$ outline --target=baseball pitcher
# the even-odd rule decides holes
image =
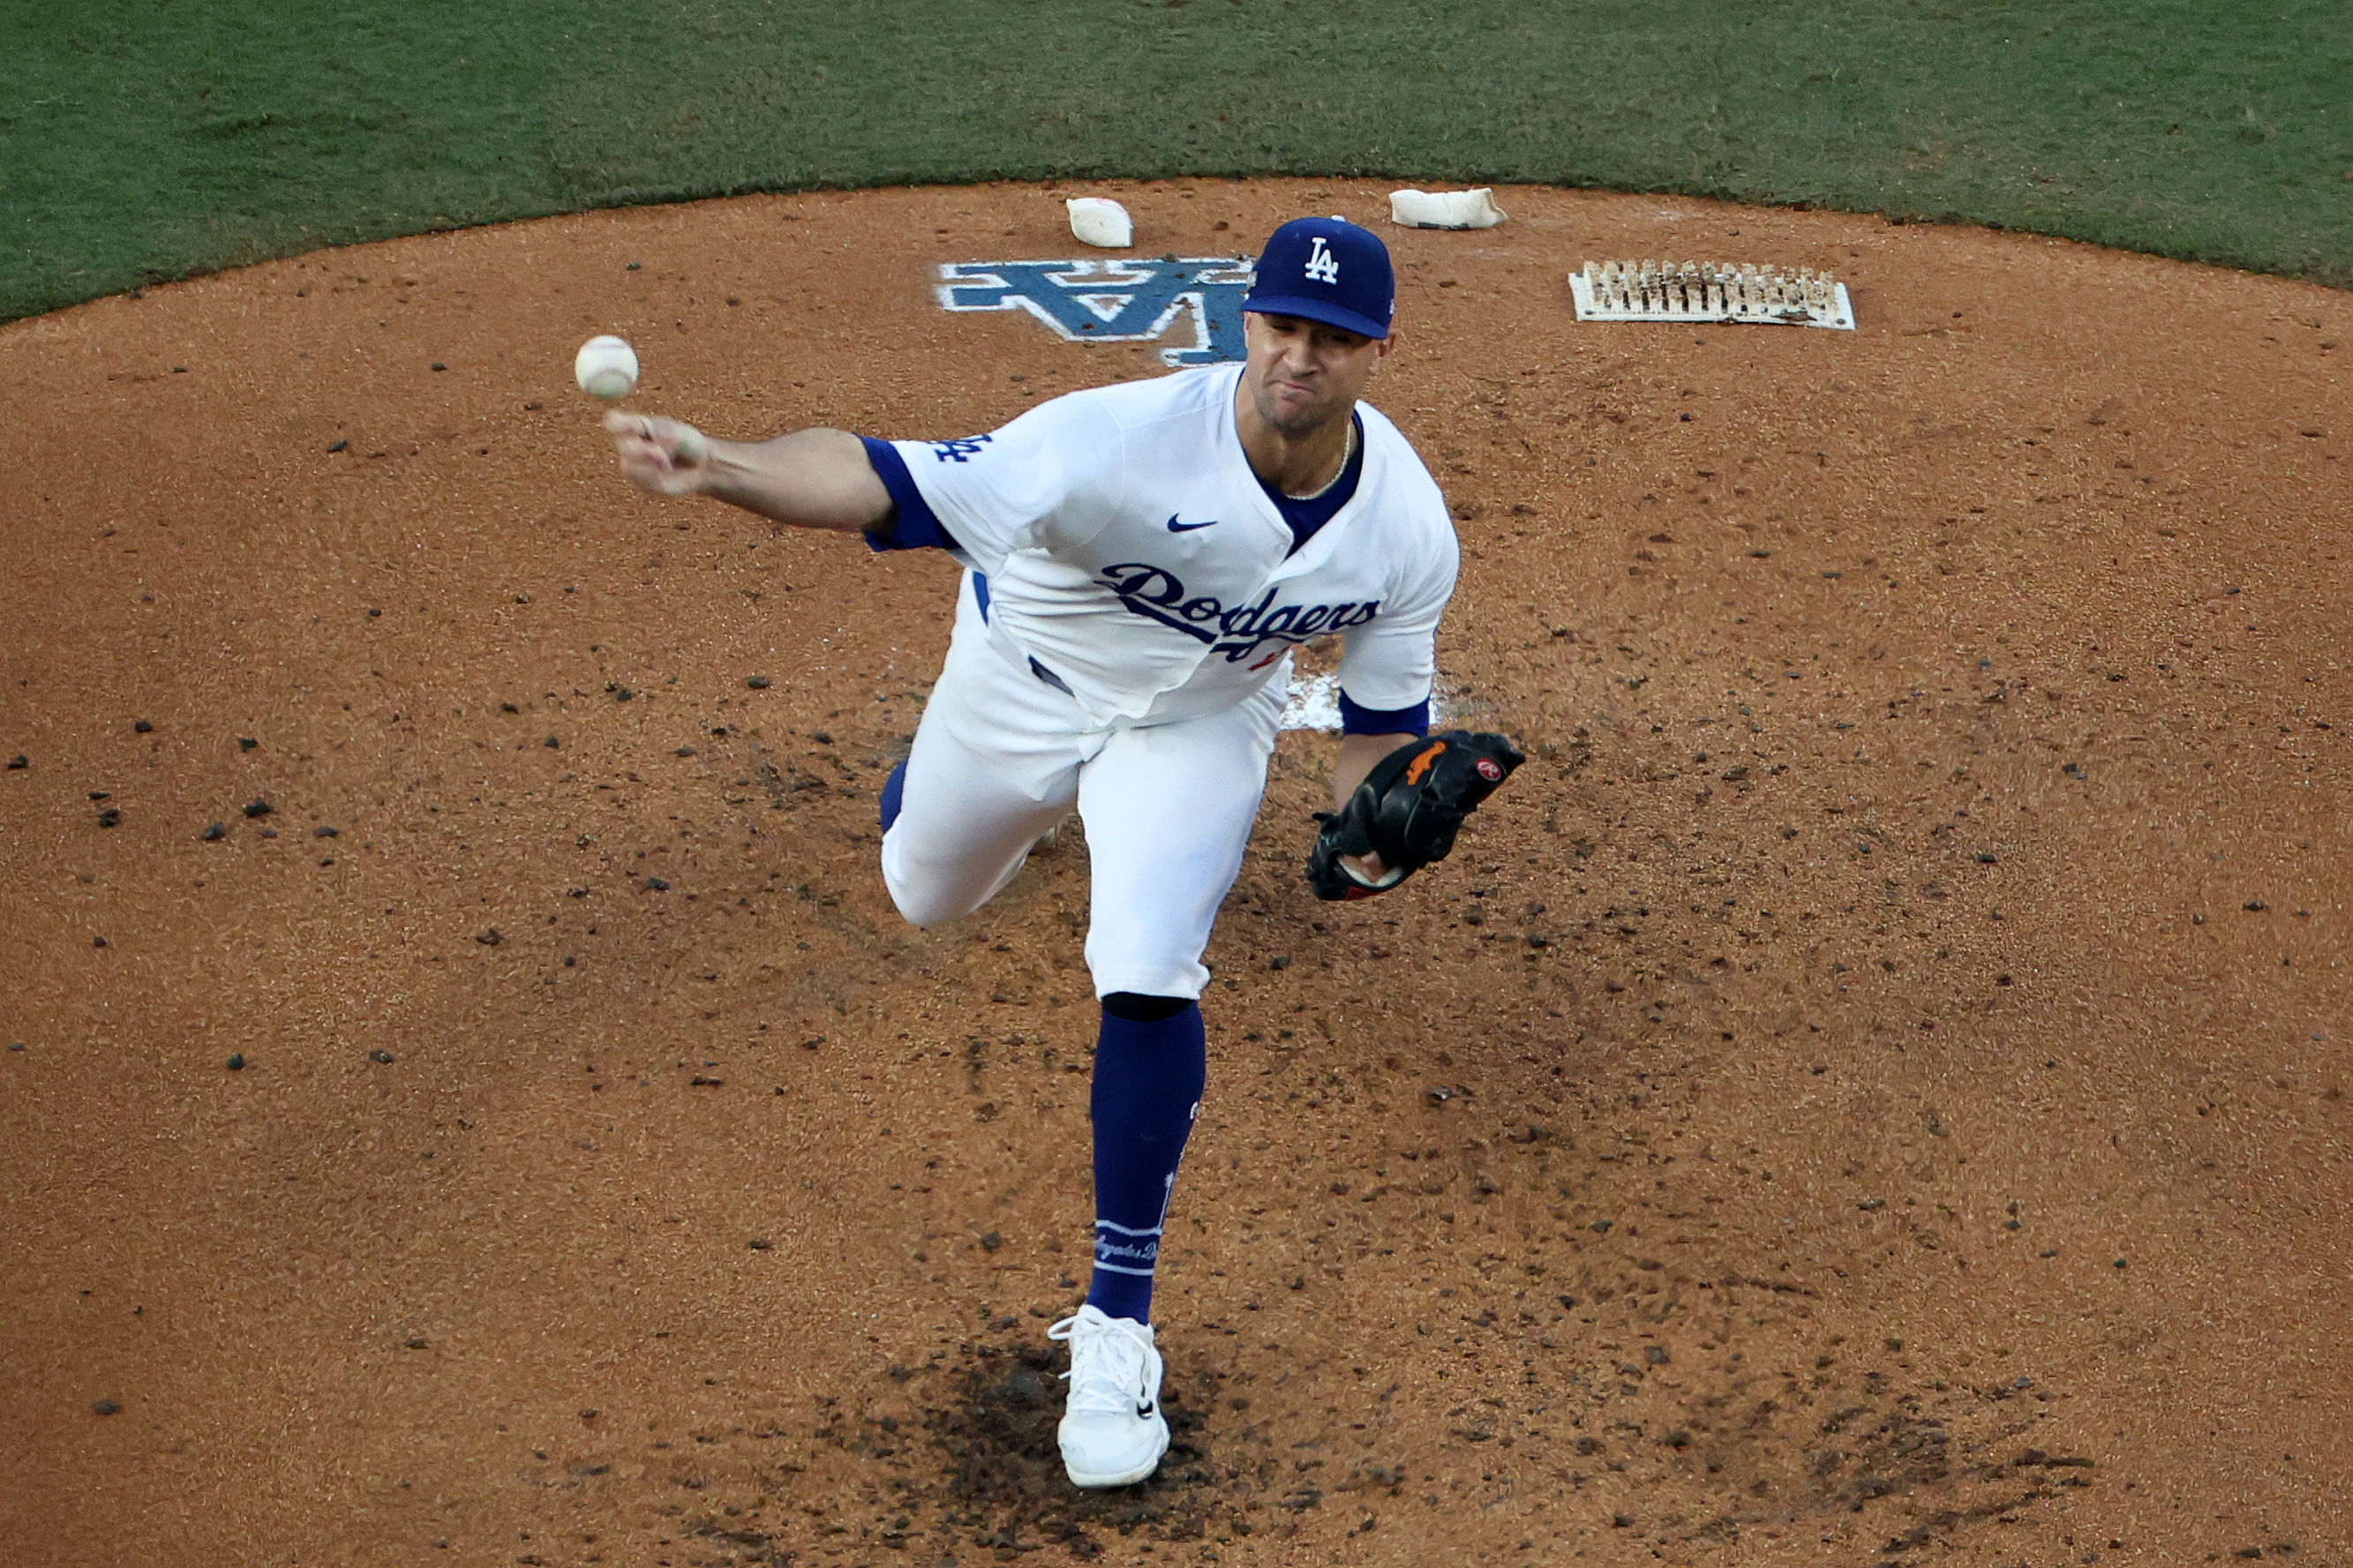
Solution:
[[[1092,862],[1086,958],[1103,1014],[1091,1095],[1095,1194],[1095,1258],[1085,1304],[1048,1331],[1072,1357],[1059,1447],[1076,1486],[1118,1487],[1150,1476],[1169,1443],[1150,1296],[1176,1174],[1207,1080],[1201,956],[1255,820],[1297,646],[1338,636],[1344,737],[1307,875],[1320,899],[1371,897],[1449,852],[1459,823],[1522,759],[1501,736],[1429,731],[1435,633],[1457,578],[1458,547],[1440,489],[1404,437],[1360,395],[1395,344],[1393,268],[1379,237],[1340,218],[1303,218],[1282,225],[1267,243],[1245,304],[1247,360],[1057,397],[989,434],[945,441],[891,441],[815,428],[757,443],[723,442],[665,417],[607,414],[624,476],[647,492],[713,497],[784,524],[861,532],[873,550],[942,549],[962,564],[951,646],[911,750],[881,791],[881,874],[902,916],[924,927],[970,914],[1008,883],[1038,839],[1076,805]]]

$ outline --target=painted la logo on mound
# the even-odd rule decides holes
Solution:
[[[1161,359],[1172,367],[1237,362],[1245,357],[1241,302],[1252,280],[1250,261],[1227,257],[1157,260],[1088,259],[944,264],[938,293],[943,308],[957,312],[1027,310],[1069,342],[1144,342],[1166,338],[1181,316],[1189,321],[1191,342],[1162,347]]]

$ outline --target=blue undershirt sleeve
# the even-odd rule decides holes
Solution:
[[[1382,734],[1403,733],[1419,736],[1428,734],[1430,722],[1430,702],[1428,699],[1407,708],[1388,710],[1367,709],[1352,700],[1344,689],[1339,696],[1343,734]]]
[[[880,529],[865,531],[869,548],[877,552],[924,548],[960,549],[958,542],[943,525],[917,487],[902,457],[890,442],[862,436],[861,440],[871,465],[894,503],[894,516]]]

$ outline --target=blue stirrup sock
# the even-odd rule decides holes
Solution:
[[[1171,1193],[1206,1082],[1206,1037],[1201,1013],[1195,1001],[1118,993],[1106,997],[1091,1092],[1096,1209],[1094,1263],[1086,1300],[1109,1316],[1148,1321],[1155,1270]]]

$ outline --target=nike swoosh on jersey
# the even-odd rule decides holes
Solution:
[[[1181,523],[1178,520],[1178,514],[1172,514],[1166,526],[1170,533],[1181,533],[1217,525],[1218,520],[1191,523]]]

